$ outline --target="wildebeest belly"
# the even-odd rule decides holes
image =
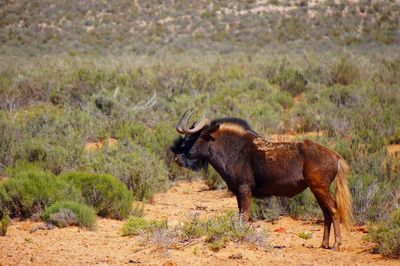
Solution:
[[[256,183],[253,192],[254,197],[258,197],[279,196],[292,197],[300,193],[308,187],[303,177],[297,177],[287,176],[276,182],[266,182]]]
[[[253,191],[253,195],[257,197],[276,196],[286,196],[291,197],[298,194],[304,190],[307,186],[303,176],[303,160],[299,150],[295,142],[268,142],[258,138],[253,141],[257,148],[257,155],[253,163],[253,172],[255,180],[255,185]]]

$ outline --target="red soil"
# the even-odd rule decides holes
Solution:
[[[340,252],[336,252],[319,248],[322,240],[323,229],[321,224],[295,220],[291,218],[285,217],[273,223],[261,221],[252,224],[257,227],[264,227],[268,232],[268,242],[270,246],[267,250],[247,243],[228,243],[226,247],[217,252],[211,251],[203,239],[198,239],[188,243],[179,243],[170,248],[144,242],[140,237],[121,237],[120,230],[125,221],[120,221],[98,218],[98,226],[96,231],[89,231],[75,227],[45,231],[39,230],[34,233],[29,233],[30,229],[39,224],[28,221],[13,221],[5,237],[0,237],[0,265],[122,265],[126,264],[149,265],[326,265],[400,265],[399,261],[385,259],[380,255],[369,253],[370,244],[362,239],[365,235],[365,227],[355,228],[349,233],[344,232],[344,242]],[[167,219],[170,224],[179,223],[195,215],[206,217],[217,215],[227,210],[236,210],[236,201],[226,190],[208,191],[202,182],[181,182],[166,192],[157,194],[151,204],[145,204],[145,217],[151,219]],[[312,237],[307,240],[297,236],[303,232],[312,232]]]

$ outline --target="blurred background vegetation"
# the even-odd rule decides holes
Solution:
[[[323,132],[312,138],[342,154],[352,167],[350,183],[354,201],[355,221],[360,224],[386,219],[399,207],[400,187],[400,155],[388,154],[388,145],[400,144],[400,7],[397,1],[315,1],[111,1],[0,1],[0,176],[10,177],[0,182],[0,208],[11,216],[27,217],[43,209],[58,201],[72,200],[50,190],[46,199],[40,199],[36,191],[22,191],[29,177],[42,180],[40,190],[47,186],[63,187],[62,191],[75,194],[77,201],[91,206],[102,215],[119,219],[127,216],[126,201],[150,199],[155,192],[166,188],[177,180],[201,178],[201,174],[178,168],[172,161],[168,148],[177,136],[174,126],[180,114],[187,108],[197,108],[199,116],[205,115],[211,118],[234,116],[246,119],[259,134],[270,140],[277,134],[297,134],[299,140],[305,132]],[[289,200],[277,198],[253,201],[253,218],[275,219],[284,213],[303,218],[322,217],[310,191]],[[87,181],[98,189],[105,202],[93,202],[83,189]],[[211,171],[205,179],[211,190],[224,186],[215,171]],[[92,174],[117,189],[116,195],[107,195],[103,181],[93,182]],[[96,142],[99,149],[85,150],[85,144]],[[121,199],[113,206],[106,205],[108,197]],[[130,191],[130,195],[119,185],[122,181]],[[29,200],[19,196],[31,192]]]
[[[234,51],[255,52],[262,50],[266,45],[272,44],[279,50],[292,43],[313,44],[321,50],[337,45],[367,45],[374,44],[394,45],[399,42],[400,37],[398,32],[400,7],[397,1],[358,1],[330,0],[315,1],[295,0],[290,1],[278,0],[259,1],[255,0],[237,1],[213,1],[209,0],[191,1],[161,1],[157,0],[137,1],[118,0],[114,1],[97,1],[93,0],[75,1],[53,1],[49,0],[33,1],[27,0],[9,1],[5,0],[0,3],[1,51],[5,53],[27,54],[32,55],[54,53],[79,54],[83,53],[94,54],[116,54],[133,53],[157,54],[161,51],[180,53],[190,50],[229,53]]]

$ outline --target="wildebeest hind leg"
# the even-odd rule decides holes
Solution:
[[[331,220],[333,220],[335,239],[334,245],[332,247],[333,250],[338,250],[341,243],[340,221],[340,216],[338,211],[336,207],[336,204],[332,196],[329,191],[329,188],[319,188],[311,187],[310,185],[310,188],[317,199],[324,206],[323,211],[324,209],[328,210],[331,217]],[[325,229],[324,231],[324,241],[325,239]],[[329,224],[325,224],[326,227]],[[324,216],[325,218],[325,213]]]
[[[249,220],[250,213],[251,201],[252,195],[250,187],[247,185],[240,185],[238,191],[237,198],[239,210],[239,218],[241,223],[246,222]]]
[[[331,226],[332,222],[332,218],[330,213],[328,209],[325,208],[323,203],[317,198],[317,201],[319,205],[323,212],[324,218],[324,232],[323,239],[321,247],[327,249],[329,248],[329,242]]]

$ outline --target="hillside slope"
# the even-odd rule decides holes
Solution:
[[[347,45],[365,43],[373,43],[398,45],[400,40],[400,1],[338,1],[324,0],[304,1],[300,0],[212,1],[208,0],[196,1],[133,1],[119,0],[110,2],[89,0],[57,1],[46,0],[42,1],[19,0],[17,1],[0,1],[0,53],[25,53],[29,54],[46,53],[97,53],[101,54],[130,52],[143,53],[154,53],[162,49],[178,52],[190,49],[229,52],[233,50],[256,50],[273,43],[304,43],[310,40],[314,43]]]

